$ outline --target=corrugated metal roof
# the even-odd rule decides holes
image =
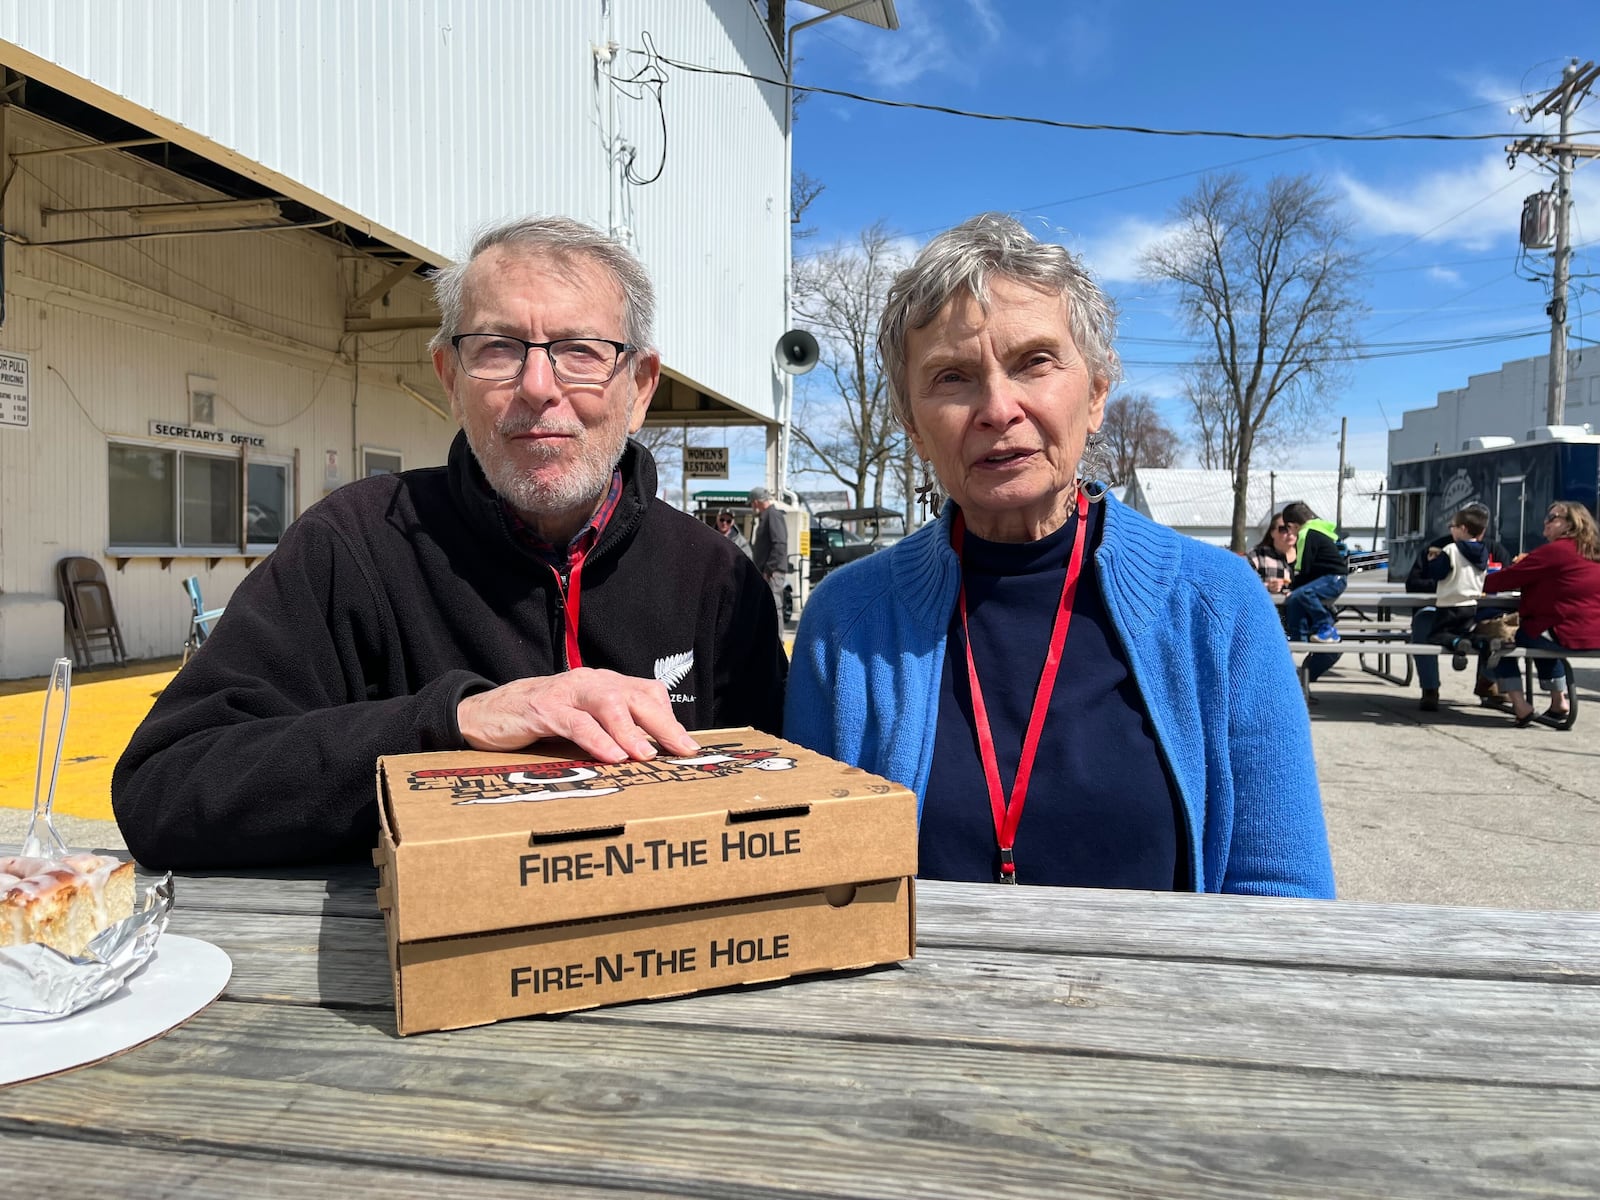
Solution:
[[[1231,474],[1225,470],[1137,468],[1128,486],[1128,502],[1157,522],[1183,531],[1230,526],[1232,521],[1233,491]],[[1252,535],[1260,533],[1273,513],[1274,501],[1278,510],[1291,501],[1302,500],[1321,516],[1331,521],[1338,510],[1337,471],[1272,471],[1255,468],[1250,478],[1247,507]],[[1342,514],[1345,528],[1372,530],[1375,519],[1380,531],[1385,523],[1380,494],[1387,482],[1384,472],[1360,471],[1344,482]]]
[[[857,20],[889,30],[899,29],[898,18],[893,0],[879,0],[875,3],[868,3],[849,12],[841,13],[842,9],[859,4],[862,0],[804,0],[810,6],[827,10],[836,14],[849,16]]]

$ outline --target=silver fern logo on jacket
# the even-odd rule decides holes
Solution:
[[[654,678],[663,684],[669,692],[669,699],[674,703],[693,703],[696,698],[694,694],[681,692],[674,689],[693,671],[694,653],[691,649],[684,652],[663,657],[656,660],[653,667]]]

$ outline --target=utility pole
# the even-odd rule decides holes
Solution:
[[[1339,458],[1338,475],[1336,485],[1336,502],[1335,529],[1342,535],[1342,508],[1346,461],[1347,417],[1341,417],[1341,428],[1339,446]]]
[[[1567,369],[1567,298],[1570,262],[1571,179],[1576,157],[1600,158],[1600,146],[1570,143],[1570,119],[1600,74],[1600,69],[1592,60],[1580,66],[1575,59],[1564,68],[1562,82],[1534,105],[1523,110],[1524,120],[1552,112],[1559,116],[1559,134],[1554,144],[1539,138],[1522,139],[1508,147],[1508,155],[1513,166],[1519,152],[1554,161],[1557,175],[1554,196],[1555,238],[1551,300],[1547,310],[1552,322],[1548,370],[1547,425],[1563,424]]]

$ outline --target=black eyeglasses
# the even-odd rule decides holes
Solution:
[[[1274,526],[1272,531],[1275,533],[1284,533],[1289,532],[1289,527],[1283,524],[1279,524]]]
[[[604,384],[615,375],[623,355],[638,350],[633,344],[598,338],[574,338],[535,342],[501,334],[470,333],[454,335],[450,340],[463,370],[473,378],[501,382],[517,379],[524,369],[528,351],[543,350],[550,360],[552,372],[558,381],[570,384]]]

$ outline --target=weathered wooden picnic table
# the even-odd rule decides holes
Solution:
[[[372,871],[350,867],[308,873],[180,878],[171,931],[212,941],[233,957],[234,975],[219,1001],[162,1038],[95,1066],[0,1091],[0,1176],[10,1194],[32,1194],[70,1163],[65,1195],[162,1196],[851,1196],[1592,1196],[1600,1193],[1600,913],[1541,913],[925,883],[918,887],[919,955],[897,967],[398,1039]]]

